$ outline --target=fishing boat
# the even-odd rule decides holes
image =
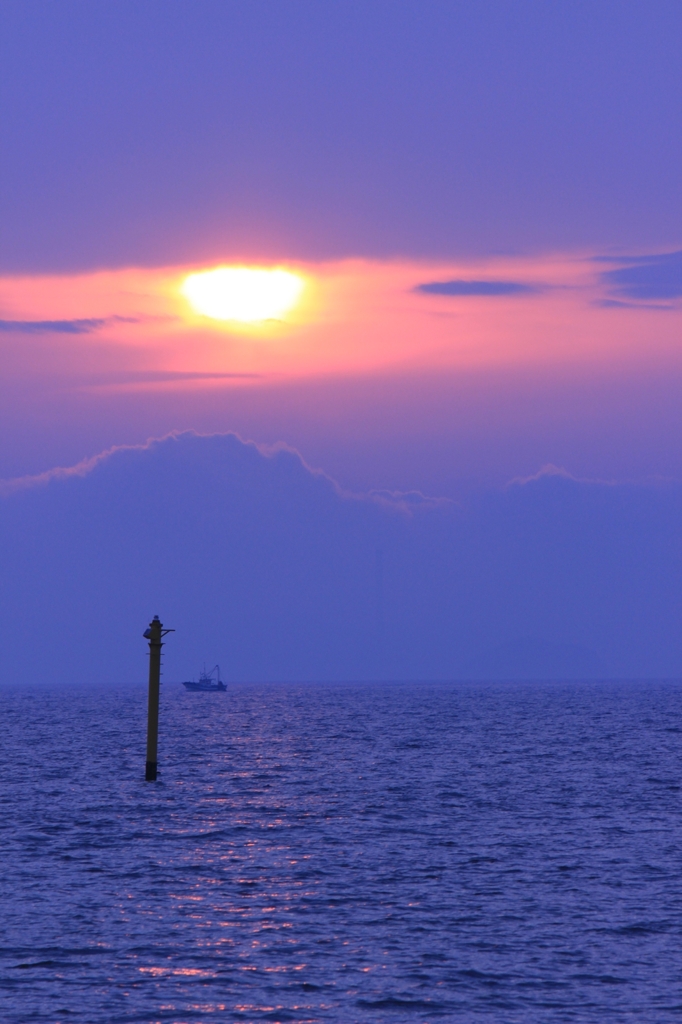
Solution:
[[[215,665],[211,671],[207,672],[205,666],[200,674],[198,681],[183,681],[183,684],[186,689],[191,691],[212,692],[224,692],[227,688],[225,684],[221,679],[219,666]]]

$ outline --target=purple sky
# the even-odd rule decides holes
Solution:
[[[641,251],[664,250],[678,245],[682,226],[679,191],[681,97],[679,52],[682,14],[678,0],[477,1],[371,0],[365,4],[340,0],[248,0],[59,0],[4,0],[0,14],[3,140],[1,266],[9,271],[202,262],[233,257],[307,259],[353,256],[435,256],[602,247]]]
[[[461,502],[468,520],[448,519],[450,552],[479,525],[496,551],[506,535],[515,554],[498,580],[501,606],[488,608],[482,583],[472,649],[459,657],[443,624],[434,627],[432,655],[416,641],[403,657],[411,675],[506,671],[495,652],[535,645],[536,665],[565,665],[566,649],[586,651],[611,674],[680,674],[670,588],[632,567],[600,630],[595,626],[618,560],[589,554],[609,527],[581,486],[652,488],[636,516],[609,504],[620,551],[637,549],[657,533],[655,564],[663,575],[682,569],[679,524],[659,489],[681,480],[682,144],[682,7],[677,1],[581,0],[559,5],[544,0],[459,2],[271,0],[5,0],[0,10],[0,115],[4,157],[0,168],[0,478],[11,479],[78,463],[114,445],[137,445],[182,429],[292,446],[349,492],[410,491]],[[306,299],[291,321],[250,333],[192,316],[179,300],[179,283],[189,270],[241,263],[290,267],[306,277]],[[571,584],[528,596],[526,626],[512,615],[526,563],[538,564],[532,531],[511,530],[521,507],[501,499],[510,480],[532,477],[548,464],[566,470],[586,504],[579,514],[569,486],[551,498],[586,527],[552,534],[565,562],[581,567]],[[376,641],[357,640],[355,661],[339,661],[330,635],[307,665],[285,643],[270,660],[257,653],[255,620],[246,616],[236,677],[342,675],[401,674],[395,661],[378,661]],[[423,561],[416,590],[424,596],[419,614],[397,593],[396,623],[434,621],[456,596],[454,554],[444,577],[433,571],[434,536],[415,540],[416,530],[392,538],[402,560]],[[115,488],[122,500],[120,528],[100,543],[125,547],[136,530],[139,480],[124,458]],[[352,564],[356,526],[373,559],[372,523],[351,525],[345,497],[324,528]],[[67,544],[51,531],[63,481],[35,488],[35,537]],[[22,597],[22,615],[58,599],[64,568],[52,568]],[[176,471],[186,475],[192,458],[220,476],[232,448],[189,446]],[[335,567],[329,574],[330,604],[358,601]],[[107,506],[88,497],[98,473],[67,492],[105,519]],[[294,538],[307,499],[284,501]],[[73,549],[74,579],[89,571],[94,554]],[[551,475],[523,491],[545,508]],[[652,616],[632,612],[636,587],[646,587]],[[564,595],[593,612],[592,626],[568,609]],[[258,493],[284,516],[274,481]],[[179,629],[196,614],[169,598]],[[301,587],[316,587],[307,560],[301,555]],[[187,590],[187,562],[167,586]],[[670,626],[669,642],[657,635],[653,615]],[[485,494],[500,501],[483,526]],[[291,573],[295,540],[280,571]],[[6,524],[8,552],[19,543]],[[124,658],[121,678],[135,672]]]

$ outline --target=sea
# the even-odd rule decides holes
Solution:
[[[682,684],[674,682],[548,682],[229,685],[227,693],[188,693],[178,684],[162,683],[158,782],[144,782],[146,703],[145,688],[1,690],[2,752],[0,798],[0,1020],[5,1024],[106,1024],[210,1022],[373,1022],[534,1022],[662,1022],[682,1020]]]

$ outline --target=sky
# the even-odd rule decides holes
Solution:
[[[111,642],[138,617],[171,609],[183,638],[168,672],[189,672],[193,662],[222,660],[229,678],[446,678],[473,675],[680,675],[680,541],[682,268],[680,5],[676,2],[506,0],[403,2],[221,0],[5,1],[0,12],[0,217],[0,518],[3,522],[4,600],[23,618],[48,614],[66,585],[73,597],[59,619],[65,646],[46,641],[45,672],[83,682],[87,657],[74,654],[80,613],[111,618]],[[186,297],[186,278],[219,267],[278,269],[297,276],[302,292],[291,308],[248,324],[208,316]],[[145,589],[147,567],[137,547],[143,508],[153,530],[155,505],[142,486],[139,467],[174,464],[165,484],[168,539],[187,551],[161,590]],[[224,552],[214,575],[238,591],[199,629],[207,611],[191,580],[214,548]],[[301,546],[301,526],[317,516],[310,486],[327,480],[316,545],[336,551],[326,575]],[[195,476],[197,503],[218,503],[192,542],[180,528]],[[237,557],[223,537],[235,508],[249,526]],[[16,676],[22,653],[17,632],[5,642],[3,682]],[[81,550],[72,531],[88,507],[97,544]],[[111,668],[120,680],[137,679],[135,643]],[[273,449],[295,463],[284,507]],[[264,474],[257,489],[236,455],[244,444]],[[160,605],[146,610],[119,593],[127,585]],[[68,562],[33,558],[42,545],[70,552]],[[142,558],[123,583],[116,567],[133,550]],[[258,631],[258,604],[274,628],[269,648]],[[283,547],[280,561],[259,553],[258,540]],[[371,637],[352,617],[365,601]],[[323,587],[325,616],[305,603]],[[265,524],[281,519],[291,527],[276,538]],[[113,504],[121,511],[115,530],[107,519]],[[391,604],[377,581],[391,578]],[[635,551],[650,553],[648,568],[632,557]],[[462,620],[463,594],[475,595]],[[338,653],[351,635],[353,654]]]

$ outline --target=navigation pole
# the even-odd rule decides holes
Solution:
[[[160,674],[162,637],[175,630],[165,629],[156,614],[143,636],[149,640],[149,682],[146,768],[145,781],[157,781],[157,764],[158,728],[160,688]]]

